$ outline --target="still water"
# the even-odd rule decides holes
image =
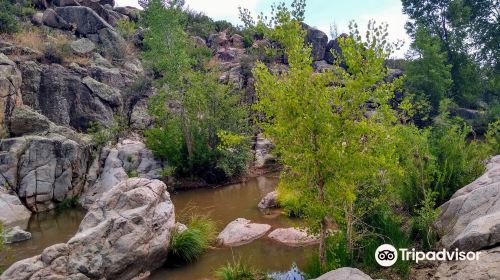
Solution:
[[[279,214],[278,210],[270,213],[263,213],[256,206],[262,197],[269,192],[274,190],[278,181],[278,176],[268,175],[249,179],[245,182],[212,189],[201,189],[177,192],[171,196],[177,213],[181,214],[189,210],[208,215],[217,222],[219,231],[223,229],[227,224],[237,218],[246,218],[254,222],[270,224],[273,228],[297,225],[298,221],[290,219]],[[199,280],[212,278],[215,270],[226,263],[234,261],[240,261],[268,272],[279,271],[287,271],[295,261],[300,268],[305,264],[307,256],[311,254],[312,248],[292,248],[280,245],[264,237],[249,244],[238,247],[228,248],[215,248],[207,252],[195,263],[176,268],[162,268],[152,273],[150,279],[157,280]],[[40,254],[44,248],[57,243],[65,242],[71,238],[77,230],[80,222],[84,215],[83,210],[73,209],[58,213],[39,214],[32,217],[29,226],[29,230],[34,237],[30,240],[9,246],[10,259],[1,261],[2,265],[8,265],[18,260]]]

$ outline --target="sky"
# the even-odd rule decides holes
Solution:
[[[319,29],[329,35],[330,33],[330,25],[336,23],[339,33],[348,32],[349,21],[353,20],[357,22],[363,35],[370,18],[379,23],[385,22],[389,24],[389,37],[390,41],[403,40],[405,45],[393,55],[396,57],[403,57],[409,46],[409,38],[404,28],[407,18],[402,12],[401,0],[307,0],[305,20],[306,23]],[[243,7],[248,9],[255,15],[261,12],[269,14],[271,3],[284,1],[269,0],[186,0],[186,4],[191,9],[202,12],[209,16],[215,20],[226,20],[237,25],[242,24],[238,17],[238,7]],[[138,6],[137,0],[116,0],[116,6]],[[289,4],[293,0],[283,0]]]

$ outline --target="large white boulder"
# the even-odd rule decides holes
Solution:
[[[175,226],[174,208],[164,183],[158,180],[153,180],[134,178],[122,182],[112,188],[107,192],[91,207],[81,223],[78,231],[75,236],[66,243],[57,244],[47,248],[40,255],[17,262],[10,267],[0,276],[0,280],[39,279],[132,279],[140,275],[146,275],[151,271],[161,266],[166,259],[172,230]]]
[[[217,239],[222,245],[231,246],[238,246],[249,243],[263,236],[271,229],[271,225],[263,224],[251,223],[251,221],[243,218],[238,218],[227,225],[222,232],[218,235]]]

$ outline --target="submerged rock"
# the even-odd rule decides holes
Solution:
[[[309,235],[306,230],[291,227],[289,228],[279,228],[272,231],[268,236],[271,239],[291,247],[298,247],[314,245],[319,243],[319,238],[316,236]]]
[[[96,204],[91,207],[81,223],[78,232],[66,243],[57,244],[47,248],[40,255],[17,262],[10,267],[0,276],[0,280],[41,279],[131,279],[141,275],[146,275],[151,271],[161,266],[166,259],[171,233],[175,225],[174,208],[164,182],[153,180],[134,178],[125,181],[115,186],[103,195]]]
[[[31,239],[32,236],[30,232],[25,231],[18,226],[17,226],[7,231],[4,235],[4,239],[5,243],[9,244],[14,243],[25,241]]]
[[[329,272],[313,280],[372,280],[372,278],[364,273],[358,269],[349,267],[344,267]],[[466,279],[464,278],[456,278],[459,279]]]
[[[258,208],[262,209],[273,208],[278,206],[277,199],[278,194],[276,190],[265,195],[259,203],[258,206]]]
[[[222,245],[231,246],[238,246],[246,244],[251,242],[263,236],[271,229],[271,225],[263,224],[251,223],[251,221],[243,218],[238,218],[227,225],[222,232],[218,235],[217,239]]]

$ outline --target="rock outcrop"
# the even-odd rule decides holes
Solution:
[[[451,261],[440,263],[433,277],[435,279],[500,279],[500,269],[498,265],[500,258],[500,154],[490,160],[487,165],[487,171],[480,177],[468,185],[457,191],[450,200],[441,206],[441,212],[435,223],[436,228],[441,235],[441,245],[450,250],[475,251],[479,253],[479,260]]]
[[[328,42],[328,36],[323,32],[319,30],[304,23],[302,23],[303,28],[307,31],[305,42],[309,44],[311,44],[312,50],[311,54],[313,59],[313,61],[318,61],[323,60],[325,56],[326,46]]]
[[[31,216],[31,212],[24,206],[17,195],[13,191],[9,191],[2,187],[0,187],[0,220],[2,224],[5,229],[13,228],[17,226],[24,230],[27,229],[29,220]]]
[[[459,190],[454,194],[450,200],[441,206],[441,212],[435,224],[439,233],[444,233],[441,239],[442,245],[449,249],[459,248],[465,250],[478,250],[495,245],[500,242],[500,155],[492,158],[487,165],[487,171],[475,181]]]
[[[90,147],[83,140],[79,143],[63,135],[55,133],[50,133],[45,136],[29,136],[4,139],[0,140],[0,185],[7,186],[16,192],[19,197],[31,211],[40,212],[54,209],[57,202],[76,196],[80,193],[84,185],[90,157]]]
[[[263,236],[271,229],[271,225],[263,224],[251,223],[251,221],[243,218],[238,218],[227,225],[222,232],[218,235],[217,239],[221,245],[230,246],[238,246],[246,244],[251,242]]]
[[[372,280],[372,278],[358,269],[349,267],[344,267],[329,272],[313,280]],[[459,279],[466,279],[464,278],[456,278]]]
[[[115,186],[103,195],[95,205],[91,207],[83,220],[77,233],[66,243],[56,244],[45,249],[40,255],[15,263],[0,276],[0,280],[37,279],[121,279],[125,280],[146,275],[163,264],[166,258],[171,232],[175,226],[174,209],[165,185],[162,181],[135,178],[127,180]]]
[[[104,148],[101,153],[99,167],[96,167],[98,173],[95,184],[88,186],[83,195],[81,200],[84,207],[89,206],[104,193],[117,184],[131,177],[137,177],[151,179],[160,179],[162,176],[163,165],[160,161],[156,160],[151,150],[147,149],[144,143],[139,139],[121,139],[115,146]]]
[[[271,154],[271,150],[275,147],[274,146],[268,139],[264,138],[260,134],[256,136],[254,148],[255,155],[255,159],[254,166],[258,168],[262,168],[266,166],[267,165],[274,163],[275,159],[276,159],[274,155]]]
[[[21,91],[20,90],[22,82],[22,77],[21,73],[14,62],[9,59],[8,57],[1,53],[0,54],[0,137],[4,137],[7,133],[7,123],[15,107],[22,105]]]
[[[272,231],[268,236],[271,239],[288,246],[295,247],[300,247],[313,245],[319,243],[319,237],[311,235],[305,230],[291,227],[289,228],[279,228]]]

